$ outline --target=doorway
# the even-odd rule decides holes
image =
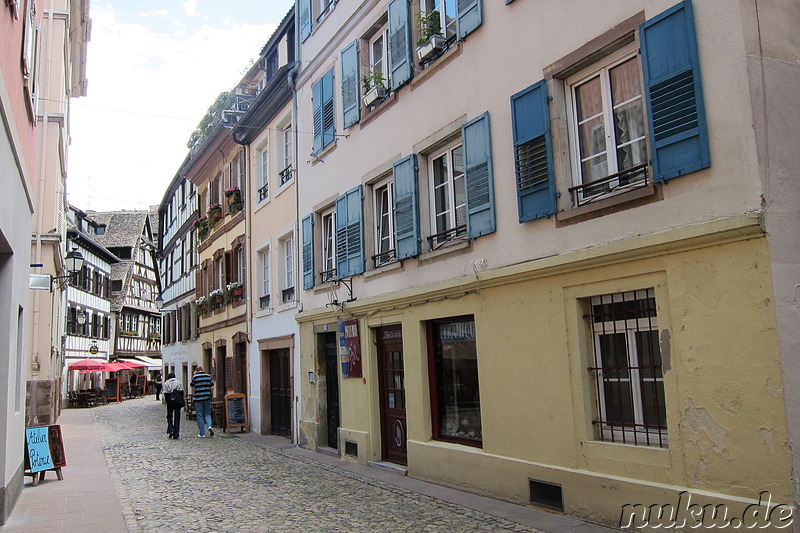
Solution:
[[[326,445],[331,448],[338,449],[338,430],[340,426],[338,372],[339,360],[335,333],[326,333],[322,335],[322,352],[324,357],[325,379],[326,418],[327,432],[327,440]]]
[[[405,384],[402,341],[402,330],[400,326],[377,328],[377,345],[381,423],[382,458],[387,461],[407,466],[407,445],[406,406]]]
[[[292,397],[290,375],[290,353],[288,349],[279,349],[268,352],[270,374],[269,379],[270,414],[271,426],[270,430],[271,434],[289,437],[291,429],[291,417]]]

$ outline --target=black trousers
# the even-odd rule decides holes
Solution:
[[[162,388],[163,385],[159,384],[156,384],[155,387],[155,394],[156,398],[154,398],[158,401],[160,398],[160,396]]]
[[[173,407],[169,402],[167,405],[167,432],[168,436],[175,439],[179,438],[181,411],[181,407],[177,406]]]

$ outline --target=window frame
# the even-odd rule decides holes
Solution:
[[[589,311],[585,315],[591,352],[589,372],[594,379],[595,413],[593,423],[595,430],[594,438],[599,441],[657,448],[668,448],[669,442],[666,390],[664,380],[664,371],[659,342],[659,328],[655,289],[651,287],[586,297],[585,301]],[[626,383],[628,389],[632,422],[610,420],[607,402],[608,389],[606,383]],[[603,361],[602,336],[611,336],[623,335],[626,367],[605,365]],[[613,320],[596,320],[595,307],[630,303],[638,312],[644,310],[653,315],[630,318],[620,316]],[[656,410],[664,409],[654,414],[659,425],[648,427],[645,420],[648,410],[644,403],[643,386],[645,382],[656,383]],[[643,332],[650,333],[655,345],[651,347],[651,356],[657,353],[659,363],[644,367],[641,362],[643,353],[639,348],[638,334]],[[641,376],[648,367],[655,375],[649,378]],[[662,406],[657,405],[659,394],[664,401]],[[627,377],[620,377],[623,369],[627,372]],[[644,307],[640,307],[640,302],[645,302]],[[616,373],[616,377],[605,377]],[[655,377],[656,369],[660,375]],[[618,393],[620,401],[622,396]]]
[[[296,292],[295,267],[294,234],[289,234],[280,240],[282,265],[281,274],[282,304],[289,304],[294,302]]]
[[[564,80],[565,86],[566,107],[568,116],[568,135],[573,197],[577,207],[602,198],[606,198],[648,185],[652,182],[650,178],[649,160],[651,156],[650,136],[648,130],[648,122],[642,71],[642,60],[639,51],[638,40],[634,38],[632,42],[624,45],[584,67]],[[645,163],[620,171],[617,155],[617,144],[614,121],[609,74],[611,70],[632,59],[636,61],[636,66],[639,77],[639,100],[643,124],[643,135],[637,138],[645,143]],[[600,79],[607,172],[606,176],[590,181],[584,181],[580,148],[576,88],[596,78]],[[636,176],[643,171],[643,176],[638,176],[625,185],[621,176],[629,174]],[[592,192],[584,186],[597,181],[599,192]],[[631,171],[638,168],[642,170]]]
[[[336,217],[336,210],[334,205],[320,213],[320,234],[321,252],[320,270],[319,274],[321,283],[326,283],[331,282],[337,279]]]
[[[394,185],[393,176],[389,175],[373,184],[372,189],[373,223],[374,250],[373,261],[374,269],[397,261],[395,227],[394,190]],[[382,224],[384,217],[388,219],[387,223],[388,227],[387,229],[388,233],[385,239],[382,235]],[[388,208],[385,214],[382,208],[385,204],[381,201],[384,189],[386,192],[386,200],[385,207]],[[384,251],[381,246],[381,243],[388,239],[389,243],[388,247]]]
[[[270,162],[269,153],[269,148],[268,144],[264,144],[263,146],[257,149],[259,169],[259,187],[257,191],[258,195],[258,201],[263,202],[268,201],[270,197],[269,177],[270,173],[269,162]]]
[[[483,448],[482,433],[482,424],[480,402],[480,387],[477,345],[477,329],[474,314],[426,321],[426,326],[428,349],[428,355],[430,396],[432,432],[432,440],[455,443],[479,448]],[[472,438],[442,433],[441,429],[442,423],[441,415],[442,403],[439,393],[441,377],[437,371],[436,336],[436,328],[446,324],[451,324],[460,322],[471,322],[475,346],[475,379],[477,383],[477,406],[481,429],[481,435],[477,438]]]
[[[428,183],[429,188],[430,230],[429,240],[432,250],[456,238],[467,236],[467,216],[466,175],[464,161],[464,148],[463,141],[460,137],[447,145],[432,152],[427,157]],[[440,212],[437,205],[437,190],[435,166],[435,162],[445,156],[448,164],[446,178],[448,209]],[[455,177],[455,166],[453,162],[453,154],[460,148],[461,150],[461,173],[459,177]],[[456,205],[456,179],[461,179],[463,200],[462,205]],[[448,220],[446,229],[440,230],[437,226],[439,215],[447,213]],[[462,225],[457,224],[459,208],[463,214],[464,220]]]
[[[271,309],[271,252],[270,248],[268,246],[259,251],[260,265],[260,279],[259,310]]]

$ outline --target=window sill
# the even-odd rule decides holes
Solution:
[[[556,220],[561,225],[566,225],[596,218],[622,210],[662,200],[664,196],[660,186],[650,185],[629,191],[620,193],[614,196],[556,213]]]
[[[420,265],[437,260],[443,256],[459,253],[469,252],[472,248],[472,242],[466,236],[453,239],[444,244],[439,248],[426,253],[419,256]]]
[[[363,116],[359,122],[359,131],[365,127],[390,108],[398,101],[397,92],[393,92],[388,95],[370,111],[364,112]]]
[[[296,301],[292,301],[284,304],[279,305],[276,309],[275,307],[275,312],[279,312],[278,313],[293,309],[297,307],[297,303]]]
[[[313,289],[314,294],[322,294],[334,291],[338,289],[341,284],[337,281],[334,280],[323,283],[314,286]]]
[[[382,277],[388,274],[403,270],[403,265],[401,260],[396,260],[382,265],[366,272],[364,274],[365,283]]]
[[[440,56],[421,70],[415,70],[415,74],[410,83],[411,89],[412,91],[432,75],[461,54],[463,50],[463,41],[452,46]],[[415,69],[420,68],[418,62],[415,60]]]
[[[332,142],[323,148],[317,153],[312,153],[310,154],[312,166],[316,165],[323,162],[323,157],[325,157],[336,148],[339,140],[335,139]]]
[[[255,314],[255,318],[259,318],[269,316],[273,314],[273,308],[269,308],[263,309],[259,309]]]

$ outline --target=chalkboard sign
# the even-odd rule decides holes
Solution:
[[[63,480],[61,468],[67,466],[60,425],[55,425],[25,429],[25,457],[24,466],[26,471],[24,475],[33,477],[33,486],[38,485],[39,480],[44,478],[45,471],[55,471],[59,480]]]
[[[105,383],[106,388],[104,393],[107,402],[110,401],[121,401],[120,383],[118,378],[106,378]]]
[[[237,427],[241,427],[242,432],[248,432],[248,417],[246,405],[246,395],[235,393],[224,396],[225,428],[225,432],[230,433],[231,429]]]

